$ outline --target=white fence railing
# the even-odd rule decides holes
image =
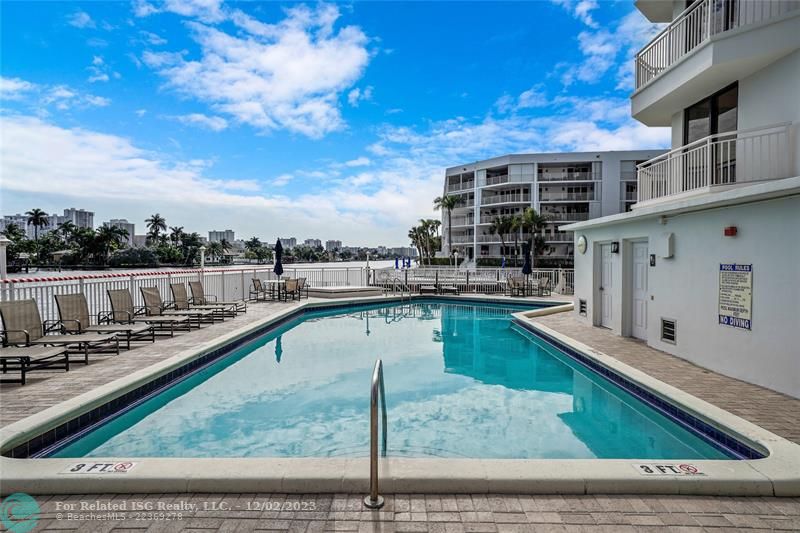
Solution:
[[[723,185],[789,177],[791,166],[790,124],[781,124],[758,129],[743,130],[712,135],[676,149],[638,165],[638,202],[670,196],[715,185]]]
[[[541,213],[542,215],[546,216],[548,221],[567,222],[580,221],[589,220],[589,212],[556,213],[548,212],[543,210]]]
[[[54,299],[55,294],[85,293],[91,316],[95,316],[99,313],[111,311],[106,291],[110,289],[129,289],[136,306],[144,305],[140,292],[141,287],[158,287],[164,302],[172,300],[170,284],[175,283],[203,280],[206,294],[213,294],[220,300],[248,299],[253,277],[263,280],[277,278],[270,265],[261,268],[239,269],[207,269],[201,274],[201,270],[183,270],[164,272],[111,273],[107,274],[21,278],[4,280],[0,285],[0,301],[6,301],[32,298],[36,300],[43,320],[57,319],[58,315]],[[312,287],[331,286],[363,286],[368,284],[365,269],[360,267],[336,268],[289,267],[284,270],[283,276],[294,278],[305,277]]]
[[[687,8],[638,53],[635,60],[636,74],[636,89],[641,88],[673,65],[684,56],[708,40],[714,35],[740,27],[773,19],[793,11],[800,9],[800,0],[697,0]]]
[[[468,182],[458,183],[447,184],[447,192],[456,192],[458,191],[474,189],[475,183],[473,180]]]
[[[398,270],[390,268],[377,269],[371,274],[372,284],[389,288],[396,278],[413,292],[418,291],[420,286],[437,284],[457,286],[464,293],[499,294],[506,292],[508,276],[521,276],[521,268],[479,268],[472,270],[455,269],[451,267],[421,267],[412,269]],[[532,278],[542,280],[549,280],[552,293],[568,295],[573,293],[574,285],[574,269],[533,269]]]
[[[541,191],[539,198],[540,202],[563,201],[591,201],[595,200],[595,196],[594,191],[584,192],[553,192]]]

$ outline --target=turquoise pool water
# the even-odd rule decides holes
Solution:
[[[50,455],[56,457],[296,457],[367,456],[368,449],[369,384],[375,359],[383,359],[388,415],[388,455],[416,457],[547,458],[727,459],[726,455],[613,384],[587,370],[549,344],[512,323],[510,314],[520,308],[488,304],[447,303],[434,301],[312,312],[285,324]]]

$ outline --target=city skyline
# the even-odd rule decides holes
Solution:
[[[95,206],[98,219],[108,220],[123,212],[129,220],[142,220],[154,212],[196,231],[209,220],[224,221],[238,233],[266,237],[288,231],[325,240],[348,235],[355,244],[405,242],[408,228],[420,218],[440,217],[431,207],[446,167],[460,162],[527,152],[659,148],[669,145],[669,130],[649,128],[630,119],[628,96],[631,89],[631,55],[659,28],[626,3],[546,2],[501,4],[488,11],[479,4],[463,4],[455,11],[446,4],[357,3],[353,5],[167,2],[159,5],[141,1],[125,3],[4,4],[2,86],[4,131],[1,146],[3,212],[20,212],[37,206],[45,210],[76,203]],[[303,58],[294,69],[285,69],[275,57]],[[412,35],[401,28],[423,25]],[[467,39],[464,28],[481,29]],[[548,19],[552,24],[529,24]]]

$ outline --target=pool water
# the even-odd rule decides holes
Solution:
[[[416,301],[411,303],[310,312],[235,350],[231,354],[50,455],[56,457],[350,457],[368,455],[369,393],[372,370],[377,357],[383,359],[388,422],[388,456],[416,457],[531,458],[727,459],[725,454],[607,380],[582,367],[553,346],[514,324],[509,314],[521,308],[500,305]]]

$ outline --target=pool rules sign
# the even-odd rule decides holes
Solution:
[[[745,330],[751,330],[752,304],[752,264],[737,264],[720,264],[719,273],[719,295],[718,299],[719,305],[719,324]]]

